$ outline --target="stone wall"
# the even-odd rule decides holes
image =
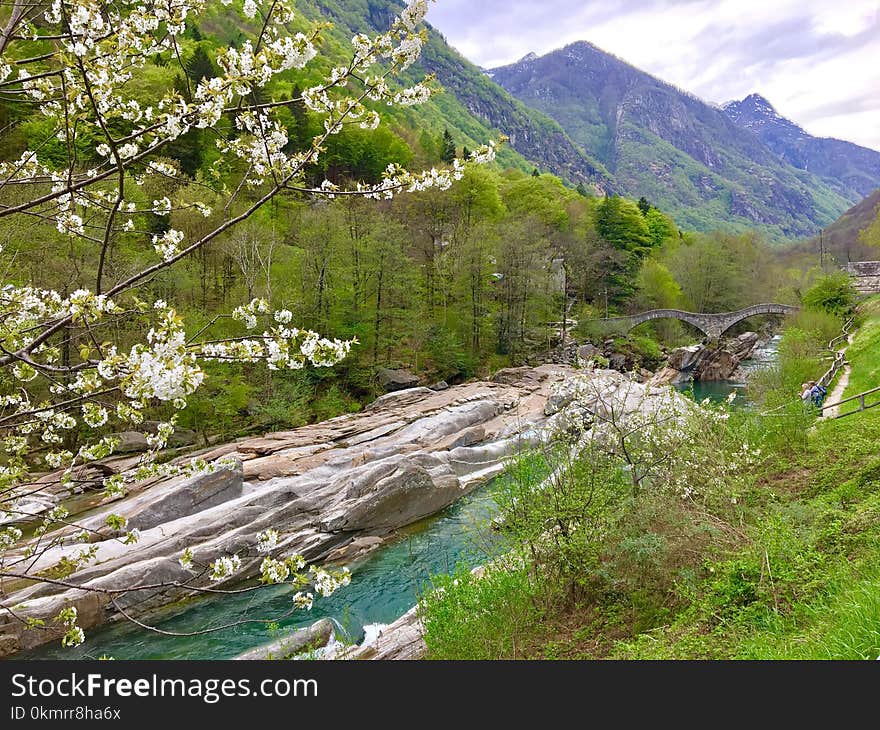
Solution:
[[[860,293],[867,294],[873,294],[880,293],[880,261],[863,261],[861,262],[852,262],[847,265],[845,269],[853,279],[854,286]]]

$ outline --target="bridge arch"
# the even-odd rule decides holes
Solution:
[[[787,315],[798,311],[800,307],[789,305],[770,303],[765,303],[750,306],[737,311],[720,313],[697,313],[674,309],[656,309],[633,315],[601,319],[596,321],[621,323],[627,331],[643,323],[657,319],[672,318],[689,323],[711,338],[717,338],[736,324],[753,316],[770,314],[781,315]]]

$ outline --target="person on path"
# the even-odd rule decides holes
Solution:
[[[814,382],[811,382],[810,397],[814,406],[817,408],[821,409],[827,391],[825,387]]]
[[[802,401],[806,404],[810,402],[811,397],[810,393],[811,389],[811,384],[806,382],[802,383],[800,396]]]

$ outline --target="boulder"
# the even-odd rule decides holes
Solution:
[[[144,452],[149,450],[150,446],[144,434],[136,431],[126,431],[112,435],[118,440],[118,444],[113,451],[116,453],[121,453]]]
[[[449,389],[449,384],[445,380],[441,380],[429,386],[430,389],[434,391],[441,391]]]
[[[656,373],[646,382],[651,386],[678,385],[689,382],[693,379],[689,373],[680,371],[670,367],[664,367]]]
[[[391,624],[381,626],[372,639],[357,647],[343,651],[333,658],[353,660],[413,660],[422,659],[426,652],[421,621],[416,607],[414,607]]]
[[[327,646],[333,636],[334,630],[334,623],[329,619],[323,618],[306,628],[297,630],[278,639],[240,654],[232,659],[237,660],[286,660],[307,652]]]
[[[668,367],[678,371],[686,371],[692,368],[697,362],[701,353],[704,349],[702,345],[695,345],[691,346],[677,348],[670,353],[668,359]]]
[[[528,367],[513,367],[500,369],[491,376],[491,381],[495,383],[510,385],[517,384],[521,382],[532,373],[532,368]]]
[[[650,381],[655,384],[664,383],[676,383],[686,382],[692,379],[709,381],[730,379],[741,362],[750,356],[759,339],[757,333],[747,332],[734,338],[730,338],[704,344],[678,348],[670,352],[666,368],[675,371],[678,375],[661,371]]]
[[[406,370],[383,368],[380,368],[377,374],[378,383],[385,392],[392,392],[414,387],[419,384],[419,378]]]
[[[596,358],[596,356],[602,355],[602,351],[593,345],[588,343],[577,348],[577,356],[583,360],[588,361]]]
[[[128,513],[129,527],[144,530],[177,518],[195,513],[241,496],[243,484],[243,470],[241,461],[237,460],[234,469],[219,469],[213,472],[203,473],[181,481],[157,494],[151,494],[152,499],[146,501],[140,508]]]
[[[627,356],[621,353],[612,353],[609,358],[609,367],[615,370],[622,371],[626,370],[627,362]]]

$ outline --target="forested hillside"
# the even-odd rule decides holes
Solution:
[[[682,232],[656,201],[593,196],[591,185],[574,190],[553,174],[540,174],[511,149],[513,138],[492,169],[472,168],[449,191],[431,190],[384,202],[345,197],[327,201],[288,191],[195,254],[145,280],[138,296],[172,302],[196,331],[210,325],[218,337],[233,332],[236,325],[218,316],[240,302],[259,297],[334,338],[358,338],[350,356],[334,371],[275,372],[245,365],[219,367],[180,418],[181,425],[224,434],[291,426],[353,409],[379,394],[379,368],[406,368],[427,383],[443,379],[453,382],[549,354],[564,307],[579,320],[640,307],[679,306],[714,312],[769,299],[795,301],[804,275],[780,275],[764,243],[755,234],[704,236]],[[374,132],[350,125],[328,138],[320,161],[305,183],[378,182],[390,162],[439,167],[489,139],[494,131],[479,116],[508,120],[547,154],[556,154],[549,138],[566,139],[552,122],[525,110],[448,49],[435,33],[430,33],[423,62],[475,93],[485,93],[483,111],[473,115],[450,90],[421,106],[389,107],[385,122]],[[152,211],[136,215],[139,226],[160,237],[169,230],[206,231],[226,214],[237,173],[218,149],[215,136],[195,127],[166,146],[163,160],[182,175],[145,175],[134,189]],[[2,263],[15,281],[67,293],[102,282],[107,286],[122,280],[150,260],[154,252],[123,233],[99,260],[91,244],[71,239],[50,222],[33,217],[27,225],[4,219]],[[297,99],[344,53],[352,34],[368,23],[381,27],[393,3],[373,2],[354,5],[302,3],[293,27],[306,29],[311,21],[330,18],[321,57],[301,71],[282,73],[257,94],[257,102],[271,102],[288,129],[287,153],[305,152],[322,129],[321,119]],[[136,74],[144,95],[171,86],[190,99],[195,85],[217,73],[216,49],[243,37],[240,17],[213,3],[187,30],[180,49],[185,74],[159,53]],[[0,107],[11,129],[2,138],[3,157],[14,159],[29,140],[46,139],[40,153],[48,160],[65,155],[44,119],[19,101],[3,101]],[[673,343],[681,338],[681,329],[667,324],[657,331]],[[95,160],[94,145],[80,138],[83,163]],[[405,72],[413,84],[422,74],[415,66]],[[74,349],[87,344],[75,334],[67,346]],[[211,211],[190,204],[196,199],[209,202]],[[572,170],[572,158],[558,159]],[[645,345],[656,359],[656,345]]]

